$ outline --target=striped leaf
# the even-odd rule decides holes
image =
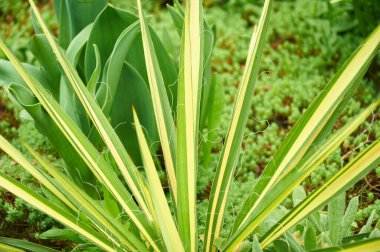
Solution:
[[[49,190],[70,208],[74,210],[76,208],[61,191],[58,190],[45,173],[36,167],[23,156],[20,151],[19,151],[2,136],[0,134],[0,149],[6,153],[10,157],[18,163],[29,173],[45,187]]]
[[[134,119],[140,147],[141,154],[145,171],[147,175],[148,182],[148,186],[151,194],[155,212],[157,217],[162,236],[165,242],[166,248],[170,251],[176,252],[185,251],[182,244],[180,237],[173,219],[171,213],[168,203],[155,166],[154,161],[150,152],[150,149],[143,132],[142,127],[137,116],[134,110]]]
[[[235,222],[234,229],[234,236],[227,246],[235,246],[251,233],[265,217],[270,212],[271,208],[262,213],[263,207],[260,207],[263,201],[269,197],[276,183],[284,182],[283,177],[293,170],[293,168],[297,166],[317,137],[323,136],[329,128],[327,125],[331,125],[332,121],[336,116],[340,107],[343,102],[347,101],[347,95],[350,96],[356,88],[376,53],[379,46],[380,38],[380,25],[375,30],[342,67],[328,84],[325,89],[317,98],[303,115],[289,134],[280,147],[273,160],[266,168],[245,203]],[[260,213],[262,218],[254,218]]]
[[[246,124],[250,110],[255,85],[258,74],[260,60],[264,44],[269,22],[270,12],[272,4],[272,0],[266,0],[263,9],[261,18],[259,24],[252,37],[249,50],[244,73],[239,88],[234,107],[229,129],[228,130],[226,141],[219,161],[210,195],[211,195],[209,203],[204,246],[203,250],[208,252],[216,249],[213,246],[214,239],[219,236],[226,205],[228,193],[238,158]]]
[[[137,4],[140,20],[141,30],[144,52],[146,66],[154,111],[161,144],[164,156],[165,164],[168,175],[169,181],[174,198],[174,201],[177,202],[177,184],[175,171],[176,155],[176,142],[175,127],[171,109],[163,78],[153,44],[149,29],[147,25],[145,17],[142,10],[141,0],[137,0]]]
[[[267,246],[284,232],[306,217],[314,211],[325,205],[330,200],[335,196],[343,192],[368,173],[380,163],[380,141],[376,141],[364,150],[353,160],[344,167],[332,178],[293,209],[269,231],[262,237],[261,243],[263,247]]]
[[[187,251],[196,251],[197,247],[196,212],[196,174],[198,162],[198,133],[199,123],[201,86],[203,73],[203,28],[202,1],[196,0],[188,0],[186,3],[186,8],[184,20],[184,27],[182,37],[182,44],[180,58],[180,70],[178,92],[177,119],[177,164],[176,168],[177,176],[177,180],[178,206],[177,211],[179,230],[182,240]]]
[[[19,182],[1,172],[0,173],[0,184],[15,195],[20,198],[24,200],[34,207],[67,226],[79,233],[95,244],[107,251],[114,251],[113,244],[106,238],[98,233],[90,226],[79,220],[78,220],[77,216],[72,215],[57,206],[33,191]]]
[[[248,223],[250,223],[251,227],[255,227],[261,223],[273,210],[277,208],[296,187],[309,176],[311,172],[317,168],[322,162],[336,150],[344,140],[366,120],[380,104],[380,99],[379,99],[367,108],[352,121],[333,134],[330,138],[317,149],[304,158],[292,171],[281,177],[280,181],[273,187],[270,194],[268,194],[258,206],[252,216],[249,218]],[[251,228],[247,230],[246,234],[249,234],[250,230],[254,230]],[[232,238],[236,239],[236,236]]]
[[[46,25],[40,15],[37,8],[32,0],[30,0],[31,7],[55,54],[66,76],[71,84],[88,115],[94,124],[119,168],[138,203],[149,221],[153,220],[146,202],[147,202],[146,197],[149,198],[149,195],[142,195],[143,192],[141,184],[142,181],[139,177],[137,170],[130,157],[126,151],[120,139],[117,135],[113,128],[91,94],[82,81],[75,69],[71,63],[60,49],[51,35]]]
[[[54,122],[70,142],[71,144],[80,156],[92,171],[99,181],[106,186],[118,200],[123,208],[136,225],[153,247],[157,247],[155,243],[155,238],[153,238],[153,233],[146,220],[141,214],[139,209],[133,200],[130,194],[119,179],[113,170],[98,152],[94,146],[89,141],[74,122],[64,113],[59,105],[33,76],[31,76],[9,50],[1,40],[0,43],[0,47],[11,61],[18,72],[28,86],[51,117]]]
[[[119,248],[124,246],[130,250],[148,251],[143,242],[123,226],[120,222],[116,221],[112,215],[105,211],[101,204],[90,197],[66,176],[63,174],[56,168],[48,163],[36,152],[32,150],[29,146],[25,145],[25,146],[42,167],[52,175],[56,182],[55,186],[66,195],[74,203],[76,207],[74,212],[81,212],[96,226],[99,231],[104,233],[105,236],[115,244],[119,244]]]

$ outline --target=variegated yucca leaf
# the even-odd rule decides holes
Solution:
[[[161,70],[160,71],[159,65],[152,41],[149,29],[148,29],[141,5],[141,0],[137,0],[137,4],[140,18],[141,30],[144,50],[145,60],[153,105],[155,113],[156,121],[164,156],[165,163],[172,192],[175,201],[177,201],[177,184],[175,171],[176,155],[176,138],[174,121],[165,86]]]
[[[380,141],[376,141],[364,150],[353,160],[340,170],[338,173],[310,195],[293,209],[268,232],[262,239],[262,246],[265,247],[271,242],[288,229],[310,214],[314,211],[321,207],[338,194],[343,192],[368,173],[380,163]]]
[[[326,131],[331,130],[328,126],[331,120],[335,119],[333,115],[339,112],[340,104],[348,99],[345,97],[352,95],[364,74],[367,70],[370,63],[377,52],[380,42],[380,27],[379,25],[367,39],[346,62],[327,85],[324,90],[316,99],[302,116],[282,144],[273,159],[268,165],[254,187],[250,195],[246,201],[235,222],[233,230],[233,234],[227,246],[230,249],[236,246],[246,238],[264,219],[275,207],[267,208],[265,204],[268,204],[265,199],[268,198],[268,193],[279,183],[284,182],[283,189],[284,191],[288,186],[283,178],[287,174],[291,172],[302,160],[305,155],[314,148],[318,148],[319,142],[316,142],[320,135],[326,135]],[[259,214],[260,218],[256,218]]]
[[[228,194],[236,165],[239,155],[244,134],[244,131],[250,110],[255,85],[258,74],[260,58],[265,42],[265,38],[268,27],[272,1],[266,0],[263,8],[262,15],[257,28],[254,30],[249,49],[245,69],[238,91],[229,128],[226,139],[218,165],[210,194],[210,199],[207,216],[207,220],[204,247],[204,251],[216,250],[213,246],[215,237],[218,237],[222,227],[222,223],[227,201]]]
[[[100,182],[104,184],[110,190],[126,212],[132,219],[136,225],[140,227],[143,234],[154,247],[155,245],[154,233],[145,218],[141,215],[139,207],[135,203],[130,194],[118,178],[116,174],[91,143],[74,122],[65,114],[57,103],[33,76],[27,73],[25,69],[4,44],[1,40],[0,43],[0,47],[6,54],[34,94],[47,111],[54,121],[82,158],[92,170]]]
[[[113,128],[91,94],[82,81],[75,69],[58,46],[41,17],[36,6],[32,0],[30,0],[31,7],[35,15],[55,54],[60,65],[80,100],[88,115],[90,117],[113,157],[120,170],[127,182],[130,188],[149,221],[153,219],[148,209],[147,202],[150,197],[149,195],[143,195],[144,192],[141,183],[142,181],[139,177],[137,170],[130,157],[126,151],[120,139],[117,135]]]
[[[177,122],[177,165],[176,165],[178,205],[177,210],[178,228],[185,247],[186,251],[197,251],[197,239],[196,194],[196,176],[198,161],[198,133],[200,113],[200,104],[203,64],[203,34],[202,0],[188,0],[185,2],[186,8],[182,36],[182,41],[180,57],[179,82],[178,87]]]
[[[170,12],[177,30],[181,36],[181,47],[176,85],[177,94],[170,95],[173,68],[169,57],[161,51],[163,47],[144,16],[141,0],[136,0],[139,17],[114,8],[102,0],[82,3],[94,7],[94,11],[80,16],[78,10],[83,10],[79,3],[55,1],[58,18],[62,27],[58,41],[49,31],[33,0],[29,0],[38,34],[31,42],[32,49],[41,63],[43,71],[29,65],[22,65],[1,40],[0,47],[13,65],[0,60],[0,67],[4,68],[2,78],[9,82],[7,89],[28,111],[39,110],[34,114],[36,123],[46,118],[44,129],[53,128],[48,135],[60,134],[55,140],[59,149],[68,151],[63,157],[71,167],[65,172],[44,160],[37,152],[24,145],[38,165],[28,160],[5,139],[0,135],[0,149],[42,184],[46,197],[38,194],[0,171],[0,185],[79,234],[87,241],[105,251],[236,251],[248,245],[259,252],[273,243],[283,242],[281,235],[298,251],[303,248],[289,232],[292,227],[339,195],[343,199],[343,192],[380,163],[380,141],[376,140],[323,185],[299,203],[260,235],[258,228],[294,190],[378,108],[380,100],[376,100],[351,121],[332,134],[330,130],[354,92],[379,48],[380,38],[379,25],[340,69],[299,120],[253,187],[227,236],[221,237],[224,217],[231,184],[239,156],[259,71],[259,65],[265,42],[273,0],[265,0],[260,20],[253,32],[244,71],[235,100],[233,111],[211,190],[204,233],[200,233],[197,223],[196,199],[197,171],[199,164],[199,132],[206,125],[209,99],[218,99],[209,94],[219,86],[211,81],[210,59],[216,30],[204,20],[201,0],[184,0],[185,10],[177,0]],[[132,147],[124,142],[131,140],[120,136],[112,121],[115,103],[121,97],[119,84],[130,81],[128,87],[140,85],[132,96],[144,96],[144,110],[131,109],[131,128],[136,139]],[[126,27],[113,27],[120,30],[109,39],[115,43],[111,48],[104,46],[109,42],[98,40],[108,19],[117,19],[119,24],[127,23]],[[375,251],[380,240],[367,240],[358,243],[344,244],[341,248],[347,251]],[[330,225],[330,232],[335,244],[339,243],[342,222],[349,226],[353,216],[345,217],[340,213],[339,221]],[[12,250],[32,248],[33,244],[0,238],[0,249]],[[77,169],[88,169],[88,177],[98,179],[90,185],[75,176]],[[163,163],[156,156],[156,148],[150,145],[159,137],[163,155]],[[161,167],[166,170],[169,188],[167,192],[159,175]],[[316,239],[315,231],[307,226],[306,235]],[[336,200],[330,203],[331,215],[338,208]],[[82,68],[77,66],[82,56],[86,62]],[[304,246],[316,248],[313,241]],[[135,100],[131,99],[129,105],[135,107]],[[248,238],[253,234],[253,242]]]

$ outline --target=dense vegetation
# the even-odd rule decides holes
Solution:
[[[296,0],[292,1],[275,1],[260,67],[258,79],[238,163],[227,206],[227,211],[221,236],[226,237],[233,223],[234,218],[256,180],[278,149],[284,138],[313,100],[374,27],[377,19],[364,20],[358,14],[354,4],[345,6],[332,5],[327,1]],[[210,150],[201,152],[197,183],[198,209],[198,224],[201,230],[205,228],[207,207],[213,179],[228,127],[240,78],[243,73],[252,27],[259,22],[262,1],[253,4],[249,1],[205,1],[207,8],[205,12],[207,22],[215,25],[217,34],[212,59],[212,73],[217,76],[215,93],[221,97],[215,105],[217,112],[214,116],[217,122],[213,128],[203,128],[201,134],[201,149]],[[321,229],[310,228],[314,223],[310,220],[301,222],[293,231],[293,237],[299,245],[289,245],[291,250],[305,244],[300,234],[307,229],[317,232],[321,238],[317,247],[337,245],[328,228],[332,209],[342,202],[354,216],[348,234],[364,233],[372,237],[379,237],[380,201],[380,168],[378,167],[329,205],[318,212],[325,221]],[[358,153],[380,138],[380,112],[378,107],[358,129],[341,144],[282,204],[271,219],[277,220],[356,157]],[[73,246],[62,241],[46,242],[38,238],[60,237],[68,239],[68,235],[44,232],[53,228],[62,228],[61,224],[31,207],[27,203],[4,190],[0,199],[0,236],[17,237],[28,237],[29,240],[59,248]],[[62,165],[62,160],[51,144],[38,130],[28,114],[22,111],[21,107],[12,102],[4,89],[0,89],[0,133],[27,156],[31,158],[21,141],[35,150],[50,162],[58,166]],[[0,26],[2,38],[21,61],[33,64],[39,64],[27,47],[27,42],[34,30],[29,19],[28,3],[23,1],[14,4],[4,1],[0,5]],[[353,119],[380,96],[380,58],[377,54],[361,84],[347,104],[333,128],[334,133]],[[175,59],[179,53],[181,39],[172,22],[170,14],[164,7],[165,2],[155,3],[148,3],[144,8],[154,14],[150,22],[157,32],[169,54]],[[0,151],[0,169],[39,193],[43,193],[39,183]],[[58,35],[58,26],[54,16],[53,5],[48,1],[40,1],[38,6],[52,31]],[[135,12],[135,1],[112,0],[113,5]],[[279,251],[286,246],[279,241],[273,248]],[[165,175],[162,171],[160,179],[165,180]],[[267,223],[260,227],[265,231]],[[364,31],[363,26],[372,27]]]

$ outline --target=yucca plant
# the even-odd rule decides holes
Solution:
[[[95,197],[84,190],[64,172],[45,161],[38,153],[26,146],[40,166],[35,166],[5,139],[0,136],[0,148],[40,182],[45,189],[46,195],[39,195],[7,175],[0,173],[0,185],[57,220],[80,235],[79,241],[91,243],[100,250],[111,251],[231,251],[242,250],[248,246],[255,251],[274,248],[277,239],[286,239],[292,244],[291,230],[293,226],[342,193],[380,163],[380,141],[376,140],[342,168],[335,176],[269,225],[263,225],[287,196],[357,128],[380,104],[380,100],[375,101],[352,121],[328,137],[332,127],[356,89],[378,49],[380,42],[380,25],[372,33],[352,55],[311,104],[288,135],[272,160],[255,183],[227,236],[221,235],[228,196],[239,155],[256,82],[272,5],[272,0],[265,0],[260,20],[253,33],[243,74],[235,101],[230,123],[218,164],[210,195],[206,226],[203,232],[197,226],[196,197],[199,133],[201,121],[201,105],[205,98],[202,86],[206,67],[205,52],[208,44],[205,36],[208,24],[203,21],[202,0],[186,0],[184,11],[178,3],[171,14],[185,19],[176,23],[182,37],[178,76],[178,93],[175,107],[170,106],[170,99],[166,88],[168,84],[164,78],[152,30],[148,26],[141,5],[141,0],[137,0],[139,22],[132,23],[129,29],[140,27],[146,73],[149,84],[149,93],[163,156],[163,166],[166,170],[170,192],[166,193],[159,177],[157,164],[139,118],[145,116],[133,108],[133,116],[138,142],[138,148],[144,171],[140,171],[126,149],[122,139],[117,134],[93,91],[100,89],[86,83],[65,52],[57,43],[42,19],[33,1],[29,0],[36,20],[54,54],[70,89],[110,154],[105,157],[41,82],[35,74],[17,60],[2,41],[0,45],[26,86],[12,85],[8,88],[12,95],[21,95],[26,105],[38,102],[41,110],[49,116],[51,125],[57,128],[76,155],[88,168],[101,186],[100,197]],[[348,250],[375,251],[380,245],[380,239],[372,239],[356,243],[336,244]],[[32,244],[1,238],[0,243],[27,249]]]
[[[142,38],[138,36],[139,30],[138,17],[133,14],[114,7],[105,0],[89,1],[54,1],[57,19],[60,27],[57,42],[81,78],[95,98],[103,112],[110,122],[132,160],[138,166],[142,165],[140,154],[137,147],[138,141],[133,124],[132,105],[140,115],[141,122],[146,130],[147,138],[154,154],[158,148],[158,135],[151,98],[149,94],[148,77],[144,57]],[[65,75],[61,70],[58,62],[50,59],[55,57],[47,39],[34,16],[35,34],[31,39],[28,46],[38,62],[40,67],[25,63],[24,65],[54,97],[63,109],[78,126],[91,142],[103,155],[106,160],[112,162],[109,158],[107,148],[85,111]],[[11,96],[26,111],[25,115],[33,120],[40,132],[47,137],[65,162],[64,167],[76,184],[91,193],[95,192],[83,184],[88,183],[97,186],[94,175],[69,143],[63,133],[52,123],[51,118],[42,108],[39,102],[23,94],[27,85],[9,61],[0,60],[0,84],[10,91]],[[152,30],[152,42],[157,52],[157,57],[165,85],[165,89],[171,109],[175,114],[177,97],[177,75],[178,63],[170,58],[164,46],[157,35]],[[211,117],[206,111],[213,107],[213,95],[209,92],[215,84],[211,80],[211,72],[210,61],[208,61],[203,76],[203,86],[202,91],[205,98],[202,104],[202,118],[201,129],[207,124],[210,129],[219,120],[207,120]],[[214,31],[205,22],[208,32],[205,38],[206,48],[204,52],[206,60],[210,57],[212,51],[214,38]],[[171,13],[179,31],[183,23],[183,14],[173,9]],[[205,151],[206,157],[211,150],[206,148]]]

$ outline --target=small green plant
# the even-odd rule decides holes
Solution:
[[[208,59],[213,43],[206,35],[214,33],[203,18],[202,1],[185,1],[185,10],[178,3],[171,10],[177,28],[182,35],[177,87],[177,95],[175,101],[169,94],[168,85],[173,84],[165,79],[160,54],[162,49],[155,44],[155,34],[148,25],[143,12],[140,0],[137,1],[139,19],[132,18],[125,29],[125,33],[132,32],[141,39],[143,66],[147,80],[147,96],[151,101],[151,108],[139,112],[136,106],[124,107],[131,110],[138,142],[132,146],[140,158],[144,171],[140,171],[124,142],[129,140],[119,136],[114,128],[106,109],[108,99],[120,94],[122,99],[126,99],[124,95],[111,88],[110,95],[105,91],[111,81],[97,87],[99,59],[100,45],[110,38],[104,27],[98,33],[98,44],[88,41],[87,53],[93,55],[91,70],[77,69],[67,52],[73,30],[57,40],[52,36],[33,1],[29,0],[37,24],[44,35],[41,41],[52,50],[48,59],[57,59],[57,66],[50,70],[44,69],[51,77],[61,75],[60,87],[71,92],[61,100],[56,86],[49,87],[32,68],[23,65],[1,41],[0,46],[12,64],[12,71],[24,85],[10,84],[7,89],[28,109],[37,108],[44,116],[40,123],[50,124],[48,129],[53,127],[65,145],[94,177],[101,190],[96,191],[97,196],[82,187],[94,186],[77,180],[81,177],[68,174],[45,160],[31,148],[25,145],[40,166],[35,166],[4,138],[0,136],[0,148],[46,187],[46,196],[40,195],[0,171],[0,182],[3,187],[59,221],[72,230],[53,230],[51,237],[69,233],[77,243],[91,242],[93,247],[107,251],[234,251],[250,245],[256,251],[273,246],[282,246],[282,236],[293,241],[287,231],[350,187],[380,163],[380,142],[377,140],[363,150],[330,179],[289,211],[283,211],[281,204],[304,179],[315,169],[379,106],[380,100],[376,100],[353,120],[328,137],[332,127],[356,89],[380,45],[380,26],[376,28],[329,82],[295,124],[252,188],[226,233],[221,233],[232,181],[234,176],[249,115],[272,6],[272,0],[265,0],[261,17],[253,33],[244,69],[211,189],[204,229],[198,229],[196,184],[199,164],[199,132],[203,125],[202,105],[208,98],[203,84],[208,65]],[[163,160],[160,164],[154,156],[149,141],[149,130],[145,131],[139,119],[145,116],[144,112],[152,113],[163,153]],[[379,238],[342,246],[367,248],[371,252],[380,244]],[[89,119],[84,122],[90,125],[98,141],[92,141],[92,134],[86,134],[82,123],[74,118],[82,113]],[[165,192],[158,173],[160,165],[164,167],[168,177],[169,192]],[[24,248],[31,244],[18,243],[13,240],[1,239],[1,243]],[[119,58],[110,58],[108,64],[124,64],[125,55]],[[68,102],[68,108],[81,108],[74,113],[70,113],[61,102]],[[106,155],[99,150],[98,142],[108,149]],[[111,10],[106,5],[100,15]],[[82,23],[73,20],[73,28]],[[110,14],[104,22],[116,16]],[[146,128],[153,125],[145,124]]]

